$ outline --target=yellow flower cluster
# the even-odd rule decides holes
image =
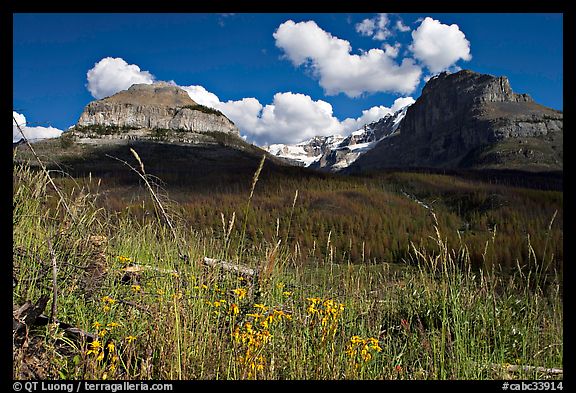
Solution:
[[[123,263],[127,263],[132,261],[132,259],[131,258],[120,255],[116,257],[119,262]]]
[[[85,353],[88,355],[94,355],[98,361],[102,361],[104,358],[104,353],[102,345],[100,341],[98,340],[94,340],[89,344],[90,349]]]
[[[225,304],[228,302],[224,299],[221,299],[213,301],[206,300],[206,304],[213,307],[214,309],[213,313],[216,315],[220,315],[220,310],[225,308]],[[234,311],[232,307],[231,307],[229,311],[233,315]]]
[[[93,355],[98,364],[106,359],[105,371],[101,378],[107,379],[109,371],[111,374],[116,370],[120,360],[119,354],[111,334],[115,329],[122,326],[120,323],[114,321],[110,322],[105,325],[99,321],[95,321],[92,325],[98,332],[98,338],[94,339],[89,345],[89,349],[85,352],[88,356]],[[105,304],[114,304],[115,300],[107,296],[102,299]],[[102,343],[106,341],[106,345]]]
[[[239,300],[243,299],[245,297],[247,293],[246,289],[242,288],[237,288],[232,291],[234,294],[238,299]]]
[[[111,307],[117,301],[109,296],[105,296],[101,299],[103,303],[103,311],[106,312],[110,311]]]
[[[235,344],[240,347],[240,354],[238,357],[238,361],[243,368],[247,375],[247,378],[251,379],[255,378],[258,372],[262,372],[265,368],[266,360],[262,353],[264,345],[270,340],[271,335],[268,329],[264,329],[250,322],[247,322],[235,328],[232,334],[232,338]]]
[[[91,342],[88,349],[86,353],[88,355],[93,355],[99,363],[104,360],[107,349],[109,362],[108,366],[108,370],[114,372],[116,369],[120,359],[117,353],[115,344],[112,340],[108,340],[108,342],[105,346],[97,339]]]
[[[382,352],[378,339],[370,337],[368,338],[363,338],[359,336],[352,336],[350,340],[346,347],[345,353],[351,358],[356,368],[360,367],[361,363],[366,363],[373,359],[374,352]]]
[[[255,304],[254,308],[258,311],[246,314],[248,320],[239,326],[236,326],[232,334],[233,341],[239,348],[239,352],[238,361],[246,373],[247,378],[251,379],[256,377],[257,373],[264,371],[266,363],[266,358],[263,353],[264,347],[270,340],[272,336],[270,330],[274,325],[280,323],[285,320],[291,320],[292,316],[284,311],[277,309],[271,309],[263,304]]]
[[[274,309],[267,313],[267,308],[261,306],[264,305],[255,304],[254,307],[262,310],[262,313],[250,313],[246,314],[247,317],[252,318],[253,323],[261,326],[262,328],[267,329],[273,325],[273,324],[282,322],[284,320],[291,320],[293,316],[281,310]]]
[[[102,302],[106,303],[113,304],[117,301],[109,296],[105,296],[101,299],[102,301]]]
[[[307,308],[307,313],[311,316],[310,323],[313,326],[320,325],[321,333],[321,341],[323,342],[328,338],[332,338],[335,336],[339,321],[344,309],[344,304],[343,304],[331,299],[311,298],[307,298],[309,304]]]

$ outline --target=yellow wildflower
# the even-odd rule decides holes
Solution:
[[[346,348],[345,352],[352,360],[355,367],[357,368],[361,367],[359,363],[366,363],[373,359],[374,352],[381,352],[382,350],[377,339],[372,337],[368,338],[363,338],[359,336],[352,336]]]
[[[372,356],[368,350],[364,347],[361,352],[361,356],[364,361],[367,362],[371,360]]]
[[[107,345],[107,347],[110,352],[114,352],[115,348],[115,346],[113,342],[109,342]]]
[[[232,338],[236,341],[239,341],[240,337],[240,331],[238,327],[236,327],[233,332],[232,334]]]
[[[260,309],[264,312],[266,312],[267,308],[264,304],[260,304],[256,303],[258,304],[254,304],[254,308],[256,308]]]
[[[140,292],[141,290],[141,286],[137,284],[135,284],[131,286],[132,290],[135,292]]]
[[[289,291],[286,291],[282,292],[282,295],[285,297],[290,297],[292,294],[293,293]]]
[[[103,325],[100,322],[96,321],[95,321],[92,326],[97,329],[98,329]]]
[[[352,344],[358,344],[363,342],[363,340],[358,336],[356,335],[352,337],[351,338],[350,340]]]
[[[233,292],[238,298],[238,299],[242,299],[246,296],[247,292],[246,289],[242,288],[236,288],[238,289],[234,289]]]
[[[101,348],[101,344],[100,341],[96,340],[94,340],[90,343],[90,347],[91,349],[86,352],[88,355],[93,354],[98,354]]]
[[[231,308],[231,312],[233,315],[237,315],[239,312],[239,307],[234,303],[232,303],[230,307]]]
[[[105,303],[107,303],[112,304],[116,302],[117,301],[109,296],[104,296],[101,300]]]
[[[119,325],[121,324],[114,322],[110,322],[112,323],[108,323],[107,326],[107,327],[111,329],[117,327],[121,326]]]
[[[279,310],[275,309],[274,312],[274,317],[278,317],[277,318],[280,322],[282,318],[284,318],[290,320],[291,320],[292,316],[291,315],[286,313],[282,310]]]
[[[130,335],[126,337],[125,340],[129,342],[129,343],[137,339],[137,337]]]

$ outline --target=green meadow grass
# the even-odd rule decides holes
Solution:
[[[330,251],[336,235],[330,232],[324,235],[320,254],[301,252],[297,242],[286,241],[290,228],[297,233],[293,217],[298,201],[294,195],[288,197],[287,213],[275,234],[258,241],[245,241],[250,230],[250,209],[258,204],[255,176],[242,204],[236,207],[239,217],[223,213],[220,233],[201,231],[190,227],[175,205],[165,204],[175,232],[171,232],[157,206],[146,200],[150,215],[143,219],[119,214],[98,203],[100,185],[96,178],[66,189],[64,196],[73,216],[65,212],[58,198],[49,190],[47,175],[24,166],[15,166],[13,200],[13,270],[17,283],[12,300],[16,306],[54,292],[50,251],[58,263],[56,318],[99,337],[91,343],[72,340],[56,325],[30,327],[29,335],[42,338],[36,358],[43,359],[44,378],[129,380],[158,379],[537,379],[553,377],[530,368],[509,371],[510,365],[563,368],[563,306],[561,273],[549,268],[555,256],[545,249],[533,250],[529,237],[525,238],[526,258],[504,274],[500,269],[494,248],[500,247],[497,230],[484,246],[485,269],[473,266],[465,239],[439,231],[441,217],[429,217],[435,236],[424,240],[433,247],[406,243],[407,256],[402,263],[350,263],[350,259]],[[257,281],[204,266],[203,257],[222,259],[260,269]],[[13,376],[26,378],[26,352],[18,347],[14,350]],[[95,267],[104,274],[93,276]],[[50,300],[46,313],[53,307]]]

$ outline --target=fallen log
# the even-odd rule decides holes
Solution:
[[[79,328],[73,326],[67,323],[55,320],[55,324],[61,329],[70,337],[81,341],[84,340],[88,343],[98,339],[97,335],[83,330]],[[38,317],[36,321],[36,325],[40,326],[48,324],[50,320],[46,315],[43,314]]]
[[[29,325],[30,326],[45,326],[50,322],[50,318],[43,313],[46,307],[48,300],[48,296],[41,296],[34,306],[29,300],[13,311],[13,335],[22,339],[26,338]],[[54,323],[66,333],[74,339],[81,339],[90,342],[97,339],[97,335],[84,331],[69,324],[54,319]]]
[[[214,268],[221,268],[221,269],[234,274],[253,278],[257,277],[259,273],[258,269],[248,267],[240,264],[236,264],[229,262],[215,259],[207,257],[204,257],[204,265]]]
[[[127,266],[122,269],[124,272],[131,273],[137,273],[142,272],[146,270],[150,270],[161,273],[168,274],[177,274],[179,273],[175,270],[168,269],[164,269],[148,265],[144,265],[132,264],[128,266]]]
[[[500,369],[507,372],[512,373],[524,372],[526,373],[535,372],[543,374],[561,376],[559,375],[563,375],[563,369],[557,368],[549,368],[538,366],[534,366],[524,365],[526,366],[518,365],[506,365],[492,364],[492,367],[496,369]]]

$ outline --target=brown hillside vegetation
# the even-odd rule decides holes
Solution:
[[[246,150],[202,147],[191,149],[166,145],[135,145],[142,167],[126,147],[89,147],[80,155],[75,145],[57,152],[54,146],[37,144],[37,151],[48,161],[62,199],[51,188],[46,174],[33,165],[24,148],[15,152],[13,186],[13,354],[13,375],[19,379],[355,379],[529,379],[562,378],[563,338],[562,266],[563,262],[563,192],[553,187],[558,180],[526,176],[534,188],[518,187],[517,177],[483,173],[475,178],[454,173],[390,172],[354,177],[330,175],[279,165]],[[256,272],[237,276],[233,271]],[[239,269],[218,269],[241,264]],[[135,171],[115,159],[125,160]]]

